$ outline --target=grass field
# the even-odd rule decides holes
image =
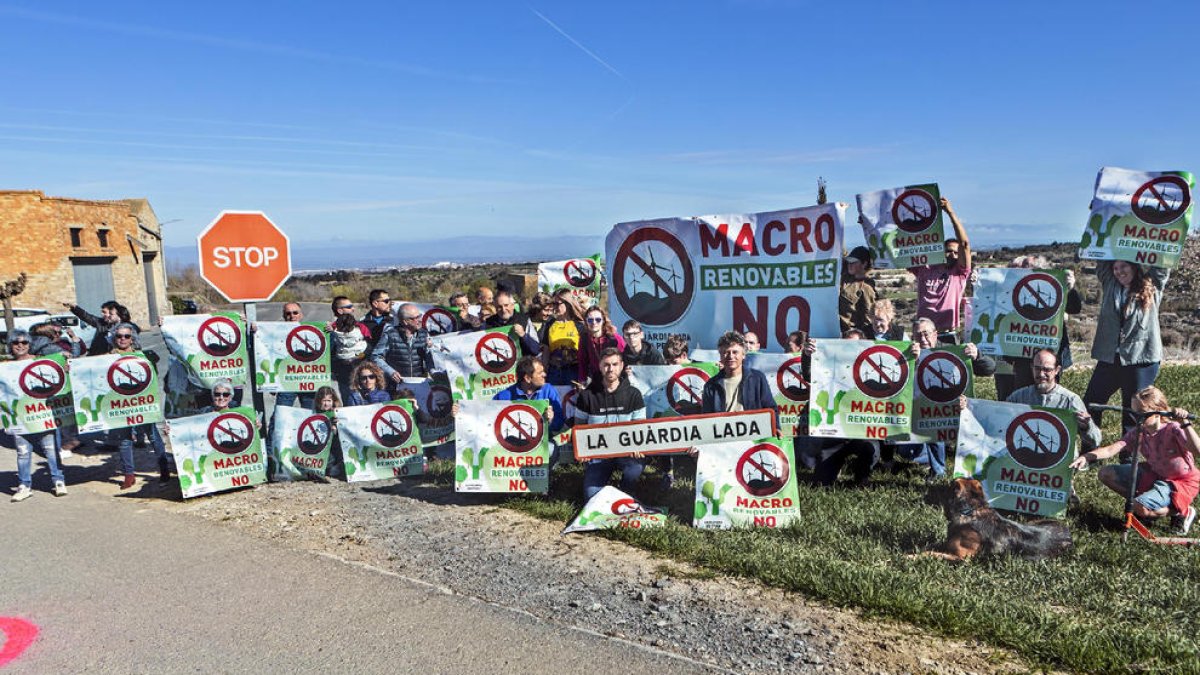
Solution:
[[[779,530],[702,531],[690,527],[694,495],[692,482],[681,478],[667,494],[657,490],[657,476],[648,472],[635,494],[648,504],[666,506],[674,517],[666,529],[606,531],[603,535],[720,573],[746,577],[837,605],[859,608],[869,615],[908,622],[953,636],[971,637],[1014,650],[1039,665],[1092,672],[1200,672],[1200,550],[1151,545],[1133,536],[1126,545],[1121,543],[1123,499],[1098,484],[1095,470],[1077,474],[1075,484],[1082,503],[1067,515],[1074,537],[1074,552],[1054,561],[1036,562],[1005,558],[953,564],[931,558],[907,559],[906,554],[928,549],[944,539],[946,527],[940,508],[925,504],[924,466],[892,475],[875,475],[870,489],[820,489],[801,484],[799,505],[804,520],[797,526]],[[581,505],[582,471],[577,465],[556,471],[550,496],[505,498],[504,506],[565,523]],[[1173,404],[1200,411],[1200,367],[1167,366],[1157,380]],[[1066,373],[1062,384],[1082,393],[1090,372]],[[435,482],[451,483],[453,464],[439,461],[432,469]],[[1104,442],[1117,438],[1119,420],[1109,413],[1104,424]],[[981,378],[976,390],[981,399],[994,396],[991,379]],[[1161,534],[1168,527],[1164,521],[1153,528]]]

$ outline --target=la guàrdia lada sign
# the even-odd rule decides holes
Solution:
[[[672,417],[597,425],[578,425],[573,428],[574,455],[578,461],[611,457],[628,456],[635,452],[643,454],[663,454],[685,452],[692,447],[718,442],[754,439],[774,435],[775,413],[770,410],[749,411]]]
[[[767,350],[785,347],[788,333],[799,330],[818,336],[840,336],[837,314],[825,309],[836,306],[846,204],[833,204],[753,214],[735,214],[629,222],[615,225],[605,240],[611,316],[618,327],[631,318],[640,322],[648,341],[661,346],[669,334],[683,334],[694,345],[714,345],[725,330],[756,331]]]
[[[1177,265],[1185,245],[1193,215],[1192,193],[1195,187],[1194,174],[1183,171],[1148,172],[1105,167],[1098,174],[1089,218],[1081,240],[1079,258],[1095,260],[1121,260],[1171,269]]]
[[[43,357],[0,363],[0,427],[5,432],[15,434],[25,434],[51,430],[76,425],[73,402],[65,357],[59,353]]]
[[[117,429],[163,421],[163,399],[154,365],[140,352],[76,358],[70,361],[70,382],[75,404],[75,417],[80,433]]]
[[[1007,268],[979,269],[974,298],[970,298],[968,334],[982,353],[998,356],[1031,358],[1038,350],[1047,348],[1057,351],[1064,328],[1063,322],[1067,293],[1066,272],[1061,270],[1038,270]]]
[[[1038,407],[968,398],[968,407],[961,414],[954,476],[979,479],[990,504],[995,508],[1046,517],[1060,516],[1065,513],[1071,492],[1072,471],[1069,466],[1074,457],[1077,431],[1074,411]]]
[[[911,431],[912,411],[912,374],[915,370],[910,341],[876,341],[837,339],[819,339],[811,359],[811,372],[809,433],[814,436],[856,439],[883,439],[906,435]]]
[[[944,263],[944,226],[938,186],[934,184],[924,184],[860,194],[856,196],[865,238],[875,257],[875,266],[879,268],[905,268]]]
[[[239,407],[170,421],[172,447],[179,469],[179,481],[184,499],[267,482],[266,463],[254,411],[251,407]]]
[[[170,354],[188,366],[189,378],[196,386],[208,389],[219,379],[230,379],[235,386],[247,385],[249,372],[244,322],[237,314],[229,312],[221,312],[213,314],[179,315],[163,317],[162,334]]]
[[[716,529],[751,526],[760,527],[785,527],[799,517],[797,480],[795,472],[792,438],[766,438],[752,441],[736,441],[702,446],[697,461],[694,524],[697,528]]]

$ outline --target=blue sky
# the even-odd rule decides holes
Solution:
[[[690,2],[517,3],[501,1],[475,3],[0,3],[0,187],[86,198],[148,197],[166,227],[168,245],[186,245],[222,209],[264,210],[299,243],[339,239],[401,242],[461,234],[604,234],[614,223],[656,217],[771,210],[812,204],[817,175],[828,179],[831,198],[853,203],[855,193],[935,180],[951,198],[977,244],[1078,239],[1098,167],[1196,170],[1200,139],[1193,119],[1198,95],[1192,48],[1200,6],[1027,2]],[[862,239],[850,207],[850,240]]]

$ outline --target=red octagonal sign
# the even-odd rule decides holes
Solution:
[[[291,275],[289,238],[261,212],[246,212],[224,211],[198,237],[201,276],[230,302],[256,302],[269,300]]]

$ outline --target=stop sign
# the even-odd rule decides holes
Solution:
[[[201,276],[230,302],[253,302],[269,300],[291,275],[289,238],[261,212],[245,212],[223,211],[198,237]]]

